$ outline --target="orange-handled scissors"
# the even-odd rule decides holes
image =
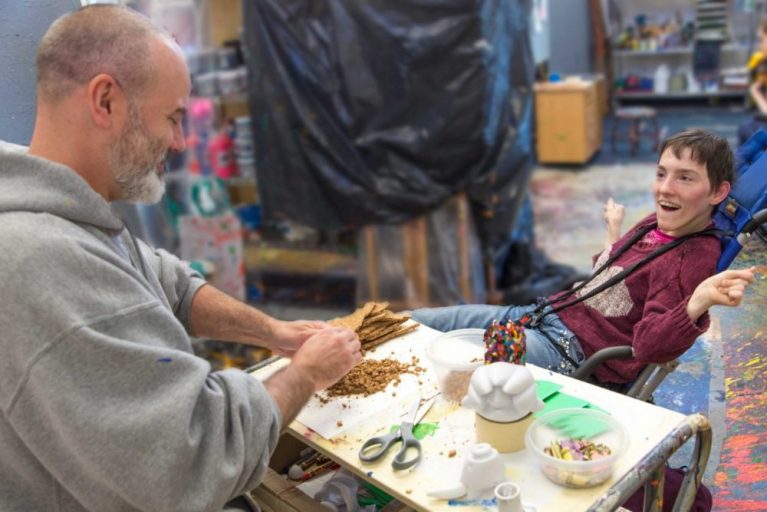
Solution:
[[[359,452],[359,458],[364,462],[376,461],[384,455],[392,445],[398,442],[402,443],[399,451],[395,456],[392,462],[392,467],[398,470],[410,468],[421,460],[421,443],[413,436],[413,429],[421,420],[428,411],[434,402],[433,398],[420,405],[420,394],[397,430],[385,435],[372,437],[365,442]],[[415,456],[407,458],[409,449],[415,452]]]

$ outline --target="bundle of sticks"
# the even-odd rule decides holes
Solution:
[[[389,302],[368,302],[348,316],[333,319],[328,322],[332,325],[349,328],[355,331],[361,342],[363,354],[368,351],[387,341],[411,332],[418,327],[418,323],[404,324],[411,318],[405,314],[397,314],[388,310]]]

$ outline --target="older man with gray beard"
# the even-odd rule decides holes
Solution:
[[[0,511],[212,511],[248,508],[247,500],[231,501],[259,484],[281,429],[291,421],[314,392],[337,382],[360,358],[360,344],[354,332],[311,321],[285,322],[269,317],[213,288],[175,257],[133,238],[109,207],[112,200],[158,202],[163,192],[162,171],[167,154],[185,149],[181,125],[190,91],[189,74],[178,45],[143,17],[119,6],[92,5],[60,18],[47,30],[37,53],[38,97],[34,132],[28,150],[0,143],[0,290],[0,504]],[[208,363],[192,354],[191,334],[263,346],[292,359],[290,364],[263,384],[239,370],[212,372]]]

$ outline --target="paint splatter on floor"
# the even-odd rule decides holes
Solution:
[[[767,511],[767,404],[767,318],[764,313],[767,309],[767,275],[759,273],[755,284],[748,289],[743,306],[736,310],[725,308],[721,309],[722,336],[725,372],[725,398],[727,405],[726,423],[727,435],[723,443],[720,463],[714,478],[715,510],[728,511]],[[763,265],[767,256],[764,245],[755,240],[745,250],[734,266],[740,268],[756,265]]]

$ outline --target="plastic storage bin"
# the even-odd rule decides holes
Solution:
[[[540,465],[545,476],[555,483],[568,487],[581,488],[596,486],[610,478],[616,462],[626,450],[628,437],[627,429],[620,423],[609,415],[597,410],[581,408],[569,408],[551,412],[540,417],[528,428],[525,439],[526,447]],[[582,439],[596,443],[600,443],[610,448],[611,454],[592,460],[566,460],[547,454],[544,449],[555,442]]]

